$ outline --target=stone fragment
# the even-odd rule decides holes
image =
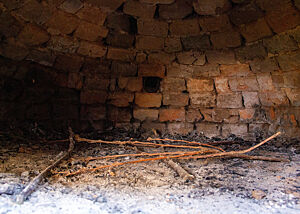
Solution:
[[[247,76],[251,75],[251,72],[248,64],[236,64],[232,65],[221,65],[220,68],[221,74],[224,76],[233,77],[235,76],[240,77]]]
[[[200,15],[214,15],[218,14],[223,13],[231,9],[231,5],[230,1],[226,0],[197,0],[193,2],[193,5],[196,12]]]
[[[242,97],[240,93],[226,93],[222,94],[218,94],[217,99],[217,107],[220,108],[241,108],[243,106],[242,101]]]
[[[192,132],[194,127],[193,124],[189,123],[186,123],[178,122],[176,123],[168,123],[168,131],[171,135],[175,135],[177,134],[182,135],[186,135]]]
[[[253,44],[235,49],[235,51],[236,57],[239,61],[244,62],[248,60],[259,59],[265,59],[263,58],[267,57],[267,53],[262,43],[257,43]]]
[[[144,107],[148,108],[151,107],[159,107],[161,106],[162,96],[161,94],[153,93],[136,93],[135,96],[135,103],[140,107]]]
[[[164,50],[165,52],[169,53],[178,52],[182,50],[182,46],[181,43],[180,38],[173,38],[169,37],[165,39]]]
[[[194,17],[193,19],[175,20],[170,24],[170,33],[171,35],[180,36],[197,35],[200,33],[200,29],[197,18],[196,20]]]
[[[110,47],[108,48],[107,59],[108,59],[124,61],[128,61],[129,62],[134,60],[135,56],[135,51],[129,49],[125,49],[115,48]]]
[[[65,34],[69,34],[73,32],[78,26],[79,25],[79,21],[77,17],[71,14],[61,11],[57,11],[51,18],[47,23],[47,26],[50,28],[56,29],[62,33]]]
[[[205,52],[206,56],[208,62],[212,64],[234,64],[236,63],[235,56],[234,52],[230,50],[210,50]]]
[[[265,196],[266,198],[266,193],[264,191],[260,190],[256,189],[258,190],[253,190],[251,193],[252,197],[257,200],[260,200],[264,198]]]
[[[93,42],[81,41],[80,44],[79,49],[78,47],[77,53],[85,56],[92,57],[101,57],[105,56],[106,52],[107,52],[107,48],[106,47]]]
[[[183,107],[188,105],[189,99],[189,95],[184,93],[167,93],[163,94],[163,105],[169,106],[167,105],[174,106]]]
[[[233,78],[229,80],[229,85],[231,90],[234,91],[258,91],[259,89],[258,83],[256,77],[254,76],[250,77],[245,77]]]
[[[181,38],[182,44],[185,50],[202,50],[209,49],[210,47],[210,43],[209,36],[207,35],[200,35],[198,36],[190,36]]]
[[[242,35],[246,40],[248,42],[252,42],[272,35],[272,31],[271,30],[264,19],[262,18],[254,22],[250,23],[246,25],[241,26],[240,29]]]
[[[79,44],[78,40],[72,38],[67,36],[52,36],[49,41],[47,47],[49,49],[55,51],[66,53],[75,53],[79,46]]]
[[[232,134],[233,134],[239,137],[245,137],[248,133],[248,131],[247,124],[224,124],[222,127],[222,135],[223,137],[227,137],[231,135]]]
[[[201,114],[199,109],[195,109],[189,108],[186,112],[186,121],[189,122],[193,123],[194,122],[198,122],[202,120],[203,118],[202,114]]]
[[[164,19],[181,19],[186,17],[191,14],[192,14],[193,10],[193,7],[187,2],[189,1],[182,0],[178,0],[180,1],[176,1],[172,4],[168,5],[160,5],[159,8],[159,16]]]
[[[124,4],[123,11],[126,14],[137,17],[141,18],[148,19],[154,18],[154,14],[157,6],[149,4],[144,4],[138,1],[133,0],[129,0]]]
[[[107,41],[108,45],[115,47],[124,48],[129,48],[133,47],[134,39],[135,39],[134,35],[131,35],[126,33],[114,32],[110,32],[106,38],[106,43]]]
[[[105,91],[99,91],[101,90],[94,91],[90,90],[88,91],[81,91],[80,96],[80,103],[85,104],[104,104],[106,102],[107,96],[107,92]]]
[[[246,108],[250,108],[255,107],[260,105],[259,99],[258,97],[258,93],[256,92],[242,92],[244,104]]]
[[[159,37],[147,36],[136,36],[136,48],[139,50],[160,50],[164,49],[164,38]]]
[[[155,64],[140,64],[139,67],[138,76],[145,77],[158,77],[163,78],[165,75],[165,67],[163,65]]]
[[[112,64],[111,70],[112,72],[112,76],[114,77],[123,76],[121,77],[131,76],[135,76],[137,73],[137,65],[132,63],[128,63],[122,62],[113,61]]]
[[[212,33],[210,38],[212,43],[215,48],[219,49],[226,48],[239,47],[241,44],[241,37],[239,33],[235,31],[227,31],[225,32],[218,32]]]
[[[209,92],[214,91],[214,87],[213,80],[209,79],[188,79],[187,82],[187,90],[192,93],[199,92]]]
[[[203,92],[199,93],[191,93],[189,94],[191,103],[190,101],[192,107],[215,107],[216,105],[216,96],[215,92]]]
[[[89,4],[84,4],[84,5],[76,14],[79,18],[88,22],[99,25],[103,25],[105,21],[106,17],[107,16],[105,12],[99,8],[93,6]]]
[[[210,138],[219,136],[220,134],[219,126],[216,124],[202,123],[198,123],[197,122],[196,127],[197,132]]]
[[[199,23],[202,31],[208,32],[221,31],[221,32],[228,31],[232,29],[232,26],[228,17],[226,14],[222,14],[224,15],[214,16],[210,16],[204,17],[199,19]]]
[[[81,8],[83,7],[83,3],[79,0],[65,0],[60,6],[59,8],[65,11],[65,12],[74,14],[75,13]]]
[[[275,53],[285,52],[288,51],[293,51],[298,49],[298,45],[296,41],[295,41],[287,34],[278,34],[270,38],[266,39],[263,40],[263,45],[267,48],[268,52]]]
[[[134,109],[133,112],[133,116],[134,118],[139,120],[142,121],[148,120],[149,121],[154,121],[158,119],[159,110],[155,109]]]
[[[111,104],[117,107],[126,107],[130,105],[130,103],[132,103],[134,99],[134,95],[133,93],[125,92],[114,92],[110,94],[109,94],[108,98],[109,102],[109,104]]]
[[[18,40],[23,44],[31,46],[40,45],[48,41],[50,37],[49,36],[47,32],[41,28],[38,27],[38,26],[31,24],[27,24],[23,29],[18,36]]]
[[[79,72],[79,71],[83,64],[84,60],[83,58],[75,55],[70,56],[66,55],[61,55],[59,56],[58,56],[55,62],[55,66],[54,67],[59,70],[69,72]]]
[[[159,114],[159,120],[160,122],[175,121],[185,121],[185,110],[181,108],[182,109],[160,109]]]
[[[274,90],[276,91],[272,91],[260,92],[259,94],[259,98],[262,105],[263,106],[285,106],[289,105],[289,102],[284,91],[280,90]]]
[[[138,33],[141,35],[151,36],[166,37],[168,34],[168,23],[166,22],[160,21],[153,19],[148,19],[146,20],[140,19],[137,21]]]

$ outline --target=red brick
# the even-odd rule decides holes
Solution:
[[[241,108],[243,106],[242,101],[242,97],[240,93],[228,93],[224,94],[219,94],[217,97],[217,107],[220,108]]]
[[[111,94],[109,94],[108,99],[110,104],[111,104],[118,107],[125,107],[129,106],[132,101],[133,103],[134,98],[134,94],[133,93],[125,92],[114,92]]]
[[[264,18],[260,19],[255,22],[242,26],[240,29],[242,35],[246,40],[248,42],[252,42],[258,40],[262,38],[267,37],[272,35],[272,31],[271,31]]]
[[[104,38],[105,37],[106,37],[108,33],[108,29],[105,28],[105,27],[97,25],[87,22],[82,21],[77,29],[75,33],[75,36],[81,39],[91,41],[95,41],[100,37]]]
[[[82,7],[76,14],[80,19],[99,25],[103,25],[106,18],[106,13],[102,10],[100,8],[94,7],[89,4],[84,3],[83,9]]]
[[[221,65],[220,68],[221,74],[224,76],[236,76],[238,77],[247,76],[251,74],[251,72],[248,64],[236,64],[234,65]]]
[[[181,92],[185,90],[186,90],[185,81],[184,79],[178,78],[172,78],[166,77],[168,78],[164,78],[161,83],[161,91],[164,92]]]
[[[185,119],[185,110],[183,109],[160,109],[159,117],[159,121],[161,122],[172,121],[184,121]]]
[[[227,0],[196,0],[198,1],[194,1],[193,4],[195,11],[200,15],[213,15],[225,12],[231,9],[231,3]]]
[[[217,64],[206,64],[202,66],[191,66],[192,71],[193,73],[193,77],[205,78],[212,77],[220,76],[219,65]]]
[[[167,94],[163,94],[163,105],[167,105],[176,106],[180,107],[187,106],[189,101],[189,96],[188,94],[180,93],[165,93]]]
[[[217,16],[205,17],[199,19],[199,23],[201,27],[202,30],[207,32],[222,31],[227,31],[232,29],[232,27],[229,19],[227,15],[224,14],[224,15]]]
[[[186,1],[179,0],[181,1],[176,1],[172,4],[168,5],[160,5],[159,8],[159,14],[161,18],[166,19],[181,19],[186,17],[191,14],[192,14],[193,10],[192,6]]]
[[[166,65],[171,63],[175,60],[175,56],[174,54],[170,54],[162,52],[158,52],[160,53],[150,53],[148,56],[148,63],[153,64],[161,64]]]
[[[104,105],[100,105],[98,106],[82,106],[80,110],[80,116],[81,120],[101,120],[106,119],[106,107]]]
[[[105,56],[105,55],[107,51],[107,47],[100,45],[97,43],[89,42],[85,41],[81,41],[80,44],[79,49],[78,47],[77,53],[85,56],[92,57],[101,57]]]
[[[59,11],[55,13],[48,22],[47,25],[49,28],[53,28],[59,30],[61,33],[65,34],[69,34],[73,32],[78,26],[79,24],[79,20],[73,15],[66,13],[62,11]]]
[[[197,123],[196,125],[196,129],[198,133],[205,135],[205,136],[210,138],[219,136],[220,134],[220,132],[219,125],[215,124],[203,123]]]
[[[136,36],[136,48],[139,50],[162,50],[164,47],[164,38],[159,37],[147,36]]]
[[[156,6],[155,5],[145,4],[140,3],[139,1],[129,0],[124,5],[123,12],[126,14],[137,17],[148,19],[154,18],[154,14],[156,9]]]
[[[239,114],[240,118],[242,121],[249,120],[253,119],[255,113],[255,109],[241,109],[240,111],[239,109]]]
[[[153,19],[148,20],[150,19],[145,20],[139,19],[137,22],[138,32],[139,34],[144,35],[152,36],[165,37],[168,35],[168,23],[166,22],[160,21]]]
[[[165,67],[162,65],[156,64],[140,64],[139,67],[138,76],[143,77],[158,77],[163,78],[165,75]]]
[[[158,118],[158,116],[159,110],[155,109],[134,109],[133,112],[133,116],[134,118],[139,120],[142,121],[146,120],[153,121],[157,120]]]
[[[125,49],[115,48],[110,47],[108,48],[107,59],[108,59],[124,61],[128,61],[129,62],[134,60],[135,56],[135,51],[129,49]]]
[[[279,68],[275,59],[276,58],[267,58],[265,59],[256,59],[250,62],[250,66],[252,71],[256,73],[263,72],[273,72],[277,70],[279,70]]]
[[[199,109],[191,109],[191,108],[187,110],[186,113],[186,121],[189,122],[198,122],[202,120],[203,118],[202,114],[200,113]]]
[[[90,90],[92,91],[81,91],[80,96],[80,103],[85,104],[98,104],[96,103],[102,104],[106,102],[107,97],[107,93],[106,91],[102,91],[96,90],[98,91],[94,91]]]
[[[227,78],[217,77],[214,82],[215,82],[215,86],[217,91],[219,94],[222,93],[230,93],[231,91],[229,87],[228,79]]]
[[[237,135],[235,136],[243,137],[247,135],[248,133],[247,124],[224,124],[222,127],[222,135],[223,137],[227,137],[232,134]]]
[[[200,32],[200,28],[198,22],[198,20],[194,18],[194,19],[175,20],[170,24],[170,31],[171,35],[181,36],[188,35],[198,35]]]
[[[151,93],[136,93],[135,96],[135,103],[140,107],[159,107],[161,106],[162,96],[161,94]]]
[[[259,93],[259,97],[260,101],[263,106],[288,106],[289,104],[289,102],[284,91],[279,90],[275,90],[273,91],[261,92]]]
[[[256,92],[243,92],[242,94],[243,96],[244,104],[246,108],[251,108],[257,106],[261,105],[260,104],[258,96],[258,93]]]
[[[136,77],[127,77],[122,78],[119,78],[118,83],[119,88],[124,89],[124,88],[129,91],[134,92],[138,92],[142,90],[143,86],[143,82],[142,78]]]
[[[194,125],[190,123],[186,123],[178,122],[176,123],[169,123],[168,126],[168,133],[172,134],[170,135],[175,135],[177,134],[182,135],[186,135],[192,132],[194,128]]]
[[[165,52],[170,53],[177,52],[182,50],[182,46],[181,43],[180,38],[170,38],[170,37],[165,39],[164,50]]]
[[[197,92],[195,93],[189,93],[191,106],[196,107],[215,107],[216,103],[216,94],[213,92],[200,92],[202,93]]]
[[[194,51],[190,51],[186,52],[181,52],[177,54],[177,58],[179,63],[181,64],[192,65],[190,64],[199,65],[204,65],[206,61],[205,56],[204,54]]]
[[[192,93],[195,92],[209,92],[214,90],[213,80],[209,79],[188,79],[187,82],[187,90]]]
[[[221,122],[230,123],[235,123],[239,121],[238,115],[238,111],[234,109],[201,109],[201,112],[204,117],[204,121],[218,123],[223,123]]]
[[[68,80],[68,87],[70,88],[81,89],[83,85],[83,78],[80,74],[80,73],[75,72],[77,73],[71,72],[73,73],[69,73]]]
[[[192,66],[182,65],[180,65],[176,63],[172,63],[171,65],[167,66],[167,75],[168,77],[181,78],[191,78],[193,74],[193,71]]]
[[[254,43],[250,45],[245,46],[235,49],[236,58],[241,62],[244,62],[248,60],[252,60],[257,58],[259,59],[263,59],[267,57],[267,52],[265,48],[262,44],[261,42],[257,43]]]
[[[44,30],[35,25],[31,24],[27,24],[23,29],[18,36],[18,40],[26,45],[40,45],[48,41],[50,37],[49,37],[48,33]]]
[[[210,39],[211,37],[211,41],[214,47],[218,49],[226,48],[239,47],[241,44],[241,38],[239,33],[235,31],[228,31],[224,32],[212,33]]]
[[[275,89],[272,78],[270,74],[258,74],[257,76],[257,80],[259,84],[259,87],[261,92],[264,91],[271,91],[275,90]]]
[[[247,77],[233,78],[229,80],[229,85],[231,90],[234,91],[258,91],[259,89],[257,80],[255,76],[251,77]]]
[[[70,72],[79,72],[80,69],[83,64],[84,59],[81,57],[73,55],[74,56],[62,55],[60,56],[58,56],[55,63],[55,68],[59,70]]]
[[[111,70],[112,74],[111,72],[112,77],[116,77],[123,76],[121,77],[128,76],[135,76],[137,73],[137,65],[132,63],[127,63],[123,62],[113,61],[112,63]]]

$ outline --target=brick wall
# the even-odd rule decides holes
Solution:
[[[94,129],[102,130],[110,126],[132,129],[149,130],[153,128],[163,133],[184,134],[196,131],[210,137],[226,137],[231,134],[250,139],[258,132],[270,134],[279,130],[284,132],[287,137],[300,137],[300,0],[293,0],[120,0],[0,0],[0,120],[2,125],[25,120],[64,128],[69,120],[80,130]]]

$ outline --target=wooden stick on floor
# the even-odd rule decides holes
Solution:
[[[51,169],[58,165],[62,160],[70,156],[70,155],[74,148],[75,144],[74,138],[74,134],[71,128],[69,126],[69,134],[70,132],[69,139],[70,142],[68,150],[65,152],[60,152],[56,157],[54,162],[46,168],[28,184],[17,196],[15,202],[19,204],[22,204],[28,197],[37,187],[43,178],[47,176]]]

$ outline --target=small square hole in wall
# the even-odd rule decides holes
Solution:
[[[161,78],[157,77],[143,77],[143,87],[144,91],[145,91],[149,93],[154,93],[158,91],[160,86],[160,82]]]

